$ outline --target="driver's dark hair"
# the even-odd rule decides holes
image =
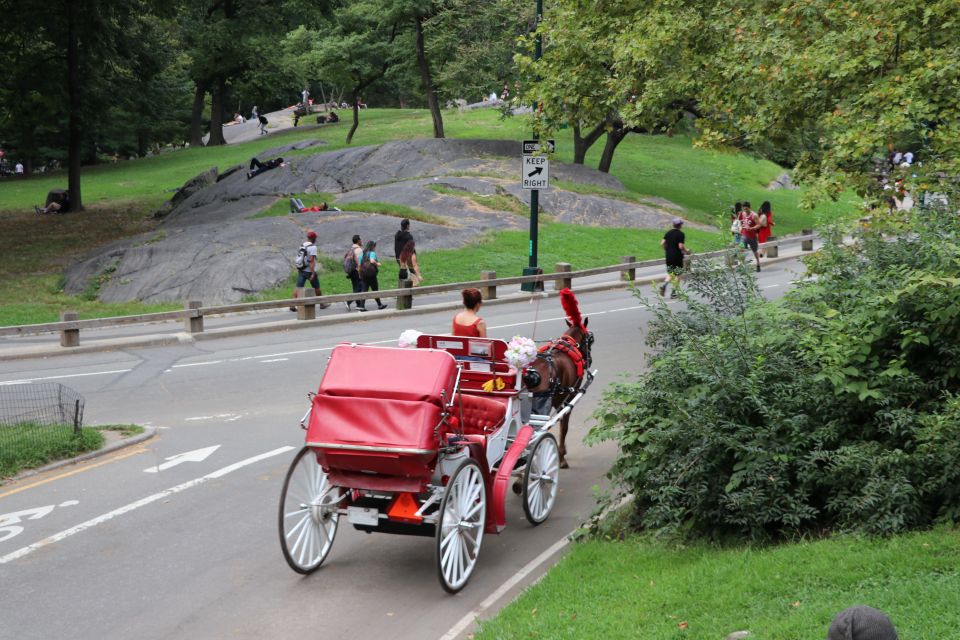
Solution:
[[[406,230],[409,228],[410,224],[410,220],[408,219],[402,219],[400,223],[400,226],[401,230]]]
[[[482,294],[477,288],[467,288],[462,290],[463,303],[466,308],[471,310],[475,309],[480,302],[482,302]]]

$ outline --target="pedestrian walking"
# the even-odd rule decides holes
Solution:
[[[267,133],[266,128],[268,124],[268,120],[265,115],[260,114],[258,117],[260,132],[261,135],[266,135]]]
[[[410,219],[403,219],[400,223],[400,229],[395,233],[394,250],[395,259],[400,266],[400,254],[407,243],[415,240],[409,230],[410,224]]]
[[[749,202],[744,202],[741,214],[741,236],[745,247],[751,250],[754,256],[756,264],[756,271],[760,272],[760,258],[758,250],[758,233],[760,228],[759,217],[757,213],[752,210]]]
[[[774,226],[772,209],[770,201],[764,201],[761,205],[758,218],[759,227],[758,232],[758,242],[761,244],[768,242],[772,233],[772,226]],[[760,256],[766,257],[764,249]]]
[[[733,238],[733,242],[736,246],[741,244],[741,222],[740,218],[742,210],[742,202],[736,202],[731,213],[731,225],[730,230]]]
[[[309,111],[308,106],[309,108],[309,98],[310,94],[309,89],[305,87],[301,93],[302,100],[302,104],[305,110]]]
[[[24,175],[24,166],[22,162],[18,161],[15,166],[15,173],[17,177],[21,177],[21,179]]]
[[[346,276],[351,282],[353,293],[362,293],[362,284],[359,271],[359,266],[361,262],[363,251],[361,237],[358,233],[352,237],[352,247],[345,253],[343,266]],[[357,309],[362,312],[366,311],[364,300],[357,300],[356,305]],[[346,304],[349,312],[351,308],[351,303],[349,300]]]
[[[317,238],[316,232],[309,229],[306,235],[307,240],[303,242],[296,256],[294,263],[298,273],[294,291],[290,297],[296,299],[299,291],[308,281],[313,288],[315,296],[322,296],[317,271],[317,261],[318,251],[315,243]],[[324,303],[319,306],[325,308],[329,307],[329,303]],[[289,311],[296,311],[297,307],[291,306]]]
[[[255,104],[251,110],[250,120],[258,120],[259,115],[258,108]]]
[[[399,263],[400,261],[399,281],[410,279],[415,287],[424,282],[417,259],[415,244],[414,240],[409,240],[400,253]]]
[[[362,286],[362,291],[365,293],[371,290],[375,292],[379,291],[378,275],[381,264],[375,251],[377,243],[371,240],[366,243],[361,259],[358,270],[360,275]],[[382,304],[380,298],[375,298],[378,310],[386,309],[388,305]]]
[[[685,247],[685,235],[681,229],[683,220],[675,216],[672,220],[672,228],[665,235],[660,244],[664,248],[667,271],[664,281],[658,289],[661,296],[665,295],[668,285],[675,276],[679,282],[684,270],[684,256],[693,253]],[[671,298],[677,298],[676,286],[671,294]]]

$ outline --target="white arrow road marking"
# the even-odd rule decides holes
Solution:
[[[32,544],[0,557],[0,565],[19,559],[37,550],[63,540],[74,535],[144,506],[203,483],[211,479],[219,478],[238,469],[268,458],[293,450],[294,446],[285,446],[241,461],[196,479],[175,486],[91,519]]]
[[[213,446],[199,449],[179,454],[166,458],[167,462],[145,469],[144,472],[151,473],[156,473],[173,467],[185,462],[202,462],[222,445],[215,445]]]

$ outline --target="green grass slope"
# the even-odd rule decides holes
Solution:
[[[79,310],[84,318],[177,308],[179,304],[141,305],[137,303],[107,304],[96,302],[94,288],[86,296],[70,297],[61,292],[60,275],[64,266],[99,244],[157,228],[148,215],[188,179],[214,165],[222,168],[244,163],[268,149],[301,140],[319,138],[327,142],[319,151],[343,148],[349,122],[333,127],[303,127],[276,132],[250,142],[219,147],[186,149],[135,160],[83,168],[84,213],[61,216],[35,216],[32,206],[42,201],[48,189],[66,186],[65,172],[39,175],[25,180],[0,180],[0,325],[53,321],[63,309]],[[741,154],[694,149],[689,138],[677,136],[671,138],[631,135],[619,146],[612,171],[628,189],[621,198],[638,202],[648,197],[665,197],[685,209],[684,218],[717,224],[735,199],[772,200],[776,214],[776,232],[781,235],[812,226],[814,215],[798,208],[799,191],[765,191],[765,185],[783,171],[774,164]],[[615,261],[619,255],[658,256],[656,232],[619,233],[601,229],[552,227],[555,234],[576,236],[581,242],[550,244],[551,227],[544,225],[541,263],[549,269],[557,259],[583,268]],[[422,259],[432,284],[452,280],[469,271],[471,279],[479,269],[493,269],[504,275],[516,274],[526,262],[526,245],[520,232],[493,233],[479,246],[454,252],[424,252]],[[426,110],[388,110],[364,109],[352,147],[429,136],[432,126]],[[522,140],[530,135],[525,118],[503,118],[494,110],[444,113],[447,137]],[[822,207],[826,215],[849,217],[857,211],[853,199]],[[558,134],[558,161],[572,160],[572,142],[568,130]],[[696,238],[695,250],[714,248],[727,236],[718,231],[716,240]],[[587,166],[597,166],[600,144],[587,157]],[[284,215],[287,204],[282,201],[266,215]],[[323,290],[335,292],[342,289],[335,280]],[[317,153],[318,148],[289,154]]]
[[[594,541],[577,545],[546,577],[503,610],[497,618],[483,624],[475,640],[602,638],[606,640],[718,640],[735,631],[748,630],[751,638],[767,640],[823,640],[832,616],[851,605],[867,604],[887,612],[903,639],[931,640],[956,637],[960,622],[960,532],[942,529],[880,540],[845,537],[759,549],[675,548],[635,538],[620,542]]]

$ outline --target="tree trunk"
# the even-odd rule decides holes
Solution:
[[[574,147],[574,155],[573,164],[584,164],[587,152],[605,131],[605,122],[601,122],[584,137],[581,134],[581,129],[579,124],[574,125],[573,129]]]
[[[81,141],[81,102],[79,36],[79,2],[75,0],[67,0],[67,21],[68,25],[67,44],[67,84],[69,111],[68,138],[68,188],[70,196],[70,208],[74,211],[82,210],[81,178],[80,174],[82,146]]]
[[[351,127],[346,138],[346,144],[351,144],[353,136],[359,125],[359,103],[358,105],[360,88],[359,86],[352,92],[353,112],[353,119]]]
[[[202,117],[208,84],[206,81],[197,81],[191,117],[190,142],[191,147],[195,147],[202,146],[203,131],[202,126]]]
[[[616,127],[607,132],[607,136],[605,144],[598,167],[598,170],[605,173],[609,173],[615,150],[620,143],[627,135],[631,130],[622,126]]]
[[[211,112],[210,133],[207,146],[217,146],[226,144],[223,134],[224,108],[223,104],[225,89],[225,83],[224,78],[220,77],[214,80],[212,93]]]
[[[427,96],[428,106],[431,113],[435,138],[444,138],[442,117],[426,56],[423,29],[423,18],[418,15],[414,18],[415,26],[415,44],[417,61],[424,90]]]

